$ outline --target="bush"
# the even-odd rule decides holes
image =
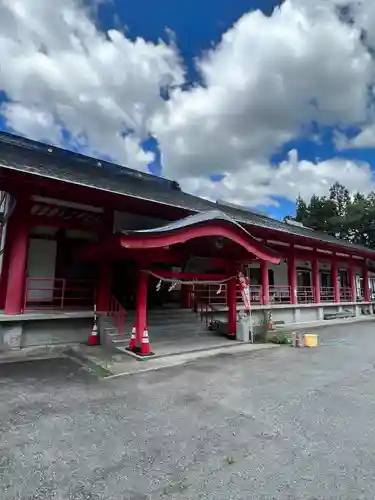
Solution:
[[[285,333],[281,332],[272,332],[267,338],[267,342],[281,345],[282,344],[289,344],[289,340]]]

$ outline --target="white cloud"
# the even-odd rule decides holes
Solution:
[[[235,172],[227,172],[222,180],[217,182],[196,177],[186,177],[180,182],[186,190],[215,201],[221,199],[244,206],[269,205],[279,205],[275,198],[283,198],[293,202],[299,195],[308,200],[314,193],[321,196],[327,195],[332,184],[338,181],[345,185],[353,192],[357,191],[368,192],[374,187],[374,178],[370,166],[363,162],[356,162],[340,158],[335,158],[328,160],[315,162],[303,160],[299,161],[297,151],[291,150],[287,159],[276,166],[271,166],[268,162],[248,164],[245,169]]]
[[[371,148],[375,147],[375,124],[369,124],[364,127],[360,132],[360,133],[350,140],[347,140],[340,145],[339,143],[340,149],[352,149],[367,148]]]
[[[203,79],[203,85],[188,91],[175,90],[165,109],[161,108],[152,119],[152,129],[161,146],[165,175],[179,178],[185,188],[202,195],[211,190],[213,195],[220,190],[221,196],[243,203],[272,203],[272,196],[294,199],[297,193],[327,192],[330,181],[343,180],[347,171],[364,173],[363,165],[336,160],[315,164],[300,161],[298,168],[291,168],[290,160],[276,167],[267,162],[269,155],[286,142],[308,132],[309,125],[313,119],[324,125],[350,125],[364,123],[368,114],[368,88],[373,82],[373,60],[362,42],[359,27],[341,21],[335,9],[340,2],[301,0],[288,0],[268,18],[259,11],[246,14],[223,37],[219,45],[203,56],[197,64]],[[219,183],[211,183],[206,176],[218,173],[225,174],[225,179]],[[366,166],[366,179],[370,179]]]
[[[160,110],[152,120],[152,129],[159,141],[163,155],[164,171],[167,176],[191,179],[186,185],[197,186],[203,183],[198,191],[202,191],[207,175],[226,172],[226,180],[223,185],[230,184],[229,192],[243,192],[243,182],[253,185],[247,189],[249,202],[272,195],[289,197],[302,188],[305,180],[302,176],[293,178],[298,190],[290,184],[282,185],[285,164],[276,169],[267,162],[268,156],[288,140],[298,137],[314,119],[325,125],[362,123],[366,119],[368,104],[368,85],[372,82],[373,72],[372,60],[366,48],[361,42],[359,29],[341,22],[335,11],[333,2],[312,2],[308,0],[287,0],[270,18],[258,11],[246,14],[223,37],[220,44],[201,58],[198,64],[204,83],[201,87],[186,91],[176,89],[166,108]],[[279,179],[278,187],[271,183],[275,177]],[[332,162],[338,169],[342,163]],[[337,171],[336,179],[342,175]]]
[[[7,123],[17,125],[17,131],[24,136],[36,140],[43,140],[50,141],[55,144],[59,144],[62,140],[62,130],[61,125],[57,124],[52,113],[46,111],[36,106],[25,106],[16,102],[9,104],[3,104],[0,109],[4,118]]]
[[[86,144],[88,153],[100,152],[139,169],[145,169],[150,160],[150,154],[145,154],[138,143],[147,136],[147,123],[150,117],[163,103],[159,90],[167,85],[180,84],[183,79],[183,73],[175,48],[161,42],[154,44],[141,39],[132,41],[115,29],[103,34],[98,30],[86,10],[75,0],[3,0],[0,5],[0,89],[5,92],[9,100],[2,108],[8,126],[20,133],[36,139],[48,140],[54,143],[60,143],[62,125],[73,134],[73,138]],[[131,131],[130,135],[124,139],[124,131]]]
[[[373,184],[369,165],[337,159],[315,163],[299,161],[294,152],[280,165],[270,165],[269,156],[285,143],[302,135],[309,135],[316,140],[309,127],[312,121],[340,128],[371,125],[369,90],[375,84],[374,65],[368,46],[375,48],[375,3],[371,0],[288,0],[268,18],[259,11],[245,14],[223,37],[220,43],[197,59],[197,68],[202,81],[193,88],[181,90],[184,74],[177,50],[173,44],[149,43],[142,39],[131,40],[117,30],[102,33],[77,0],[2,0],[0,8],[0,86],[9,99],[1,109],[8,125],[21,134],[60,144],[64,127],[71,132],[73,144],[79,144],[88,154],[105,154],[136,169],[144,170],[154,155],[142,151],[141,142],[151,132],[159,142],[163,163],[163,174],[178,181],[189,191],[215,199],[222,198],[244,204],[274,204],[274,196],[294,200],[296,195],[325,194],[332,182],[339,180],[353,189],[369,189]],[[167,103],[160,96],[160,91],[166,85],[174,88]],[[345,22],[337,9],[348,5],[352,8],[343,12],[352,22]],[[222,174],[225,178],[218,183],[208,180],[211,174]],[[345,137],[338,134],[335,139],[345,144]]]

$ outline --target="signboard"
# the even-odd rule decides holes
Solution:
[[[250,311],[251,309],[250,291],[248,278],[244,276],[243,272],[239,272],[238,275],[238,279],[240,287],[240,289],[242,297],[245,307],[245,311]]]

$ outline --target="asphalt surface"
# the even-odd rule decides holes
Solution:
[[[68,499],[81,500],[211,499],[216,500],[249,499],[348,500],[375,499],[375,322],[350,325],[321,330],[322,344],[318,349],[294,349],[287,347],[234,356],[223,355],[179,367],[104,381],[96,378],[68,359],[0,365],[0,500]]]

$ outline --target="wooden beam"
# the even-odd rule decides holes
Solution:
[[[151,271],[161,278],[169,279],[173,279],[198,280],[203,280],[201,281],[208,280],[221,281],[227,280],[230,276],[223,274],[196,273],[190,273],[174,271],[169,271],[158,269],[154,269]]]
[[[78,219],[63,219],[56,217],[52,217],[35,215],[31,215],[30,220],[30,224],[32,227],[39,226],[55,227],[61,229],[65,229],[86,231],[95,232],[99,231],[102,226],[101,221],[93,222],[86,221],[82,221]]]

